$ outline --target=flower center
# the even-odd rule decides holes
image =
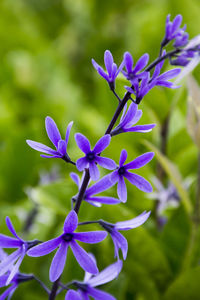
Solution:
[[[69,242],[72,240],[73,236],[73,234],[69,233],[65,233],[67,234],[63,235],[63,237],[62,237],[64,241]]]
[[[124,168],[123,166],[119,168],[118,171],[119,176],[120,175],[124,175],[126,170],[125,171],[125,166]]]
[[[86,156],[89,161],[93,161],[95,157],[95,154],[93,152],[89,152],[89,154],[88,152]]]

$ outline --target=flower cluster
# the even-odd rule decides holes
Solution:
[[[115,300],[113,296],[95,287],[105,284],[116,278],[122,270],[123,263],[121,257],[126,261],[128,250],[128,240],[119,232],[136,228],[145,223],[150,216],[150,212],[145,211],[136,217],[128,220],[113,223],[102,220],[87,221],[78,223],[78,215],[80,207],[83,201],[99,208],[103,204],[115,205],[125,203],[128,197],[126,180],[135,187],[146,193],[152,192],[152,186],[146,179],[132,171],[145,166],[152,160],[154,152],[147,152],[126,163],[128,155],[126,150],[122,148],[118,164],[112,159],[101,155],[104,150],[110,146],[112,137],[124,133],[145,133],[150,132],[156,124],[135,125],[142,116],[142,110],[138,109],[138,105],[152,88],[159,86],[173,89],[177,87],[170,80],[174,78],[180,73],[181,69],[177,68],[163,72],[163,65],[165,60],[169,58],[170,64],[185,66],[200,52],[199,40],[188,42],[188,35],[185,31],[186,27],[180,28],[183,19],[179,14],[172,22],[169,15],[167,16],[165,37],[161,43],[160,54],[149,66],[149,55],[145,54],[134,64],[133,57],[129,52],[125,52],[121,64],[117,66],[110,51],[106,50],[104,56],[104,60],[106,71],[93,59],[92,64],[97,71],[108,83],[111,90],[118,100],[118,106],[104,135],[100,138],[92,149],[88,139],[81,133],[75,133],[75,141],[78,147],[84,154],[74,162],[68,154],[68,142],[73,121],[68,124],[64,141],[53,118],[46,117],[45,123],[47,134],[55,149],[31,140],[27,140],[27,144],[33,149],[43,153],[41,156],[47,158],[59,158],[72,165],[77,171],[82,173],[82,179],[74,172],[70,173],[71,178],[77,186],[77,193],[69,199],[72,205],[71,211],[66,210],[66,216],[61,234],[46,241],[42,242],[38,240],[26,241],[20,238],[16,232],[9,218],[6,216],[6,224],[13,237],[0,234],[0,287],[10,286],[3,292],[0,299],[10,299],[15,290],[21,282],[36,279],[45,290],[51,300],[56,299],[57,295],[65,290],[65,300],[82,300],[92,298],[96,299]],[[53,282],[51,291],[33,275],[19,273],[19,268],[26,255],[30,257],[41,257],[57,250],[52,260],[49,272],[50,281]],[[106,267],[103,271],[99,272],[95,257],[91,254],[86,252],[80,242],[87,244],[95,244],[103,241],[109,234],[114,244],[114,256],[115,262]],[[86,273],[83,281],[74,280],[65,284],[60,280],[64,271],[69,247],[71,249],[78,264]],[[115,90],[116,84],[116,79],[121,72],[130,85],[125,87],[125,94],[122,100]],[[97,223],[104,230],[96,231],[79,232],[80,226]],[[117,198],[100,194],[117,185]],[[172,39],[174,50],[169,52],[163,49]],[[11,248],[18,249],[7,256],[1,249]],[[101,168],[106,169],[107,174],[101,177]],[[117,126],[115,125],[121,113],[121,117]],[[158,191],[157,198],[162,191]]]

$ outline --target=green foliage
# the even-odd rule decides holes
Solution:
[[[68,0],[1,0],[0,5],[0,54],[1,58],[0,79],[0,192],[1,202],[0,217],[1,233],[8,234],[5,224],[5,216],[9,215],[23,238],[30,239],[38,238],[44,240],[55,237],[62,232],[63,221],[71,206],[71,199],[78,191],[68,174],[75,169],[61,161],[41,158],[38,153],[27,146],[25,139],[37,140],[51,146],[44,129],[44,118],[48,115],[54,118],[63,136],[69,121],[75,120],[69,142],[69,154],[75,162],[80,153],[73,138],[74,132],[81,132],[87,136],[93,144],[102,136],[117,106],[117,102],[102,78],[97,75],[91,64],[91,57],[103,64],[103,51],[109,48],[119,64],[125,51],[131,51],[135,61],[144,53],[148,52],[152,61],[158,55],[160,42],[163,37],[166,14],[171,13],[172,17],[181,12],[191,38],[199,33],[200,23],[199,17],[200,9],[198,0],[165,1],[151,0],[116,0],[112,1]],[[97,209],[85,203],[82,204],[79,217],[80,221],[91,220],[101,218],[107,221],[114,222],[131,218],[145,210],[153,210],[150,219],[141,227],[124,233],[129,242],[128,257],[119,278],[105,286],[105,290],[114,294],[117,299],[144,300],[174,299],[179,300],[199,299],[200,291],[200,270],[198,265],[200,256],[200,240],[199,219],[194,219],[197,185],[197,160],[199,149],[199,90],[198,83],[200,79],[199,66],[195,74],[197,83],[191,78],[186,91],[184,82],[178,91],[155,88],[146,96],[140,107],[144,111],[140,124],[157,123],[156,128],[149,134],[129,133],[113,137],[110,147],[104,153],[118,162],[121,149],[128,149],[128,162],[150,149],[157,154],[152,162],[137,172],[149,180],[158,174],[158,161],[165,172],[162,181],[165,186],[170,180],[177,189],[181,199],[179,207],[164,211],[163,215],[167,217],[167,222],[161,230],[157,228],[157,220],[155,211],[156,201],[151,201],[146,195],[127,182],[128,202],[117,206],[103,206]],[[26,257],[21,268],[22,272],[35,273],[50,287],[48,272],[53,254],[35,259]],[[108,238],[99,245],[87,245],[86,250],[95,252],[100,270],[113,261],[114,250],[112,240]],[[20,286],[12,299],[47,299],[44,291],[34,281]],[[82,280],[84,275],[69,250],[65,271],[62,278],[64,283],[75,278]],[[59,178],[54,182],[42,185],[40,178],[42,172],[50,172],[54,166],[59,166]],[[169,123],[165,153],[162,153],[162,129],[168,117]],[[121,78],[117,81],[117,91],[123,97],[125,80]],[[36,212],[33,224],[25,231],[25,225],[32,212]],[[194,179],[190,188],[184,186],[183,181],[187,177]],[[116,186],[107,193],[111,196],[116,196]],[[94,225],[83,228],[86,230],[97,229],[99,226]],[[64,292],[57,299],[64,299]],[[166,62],[164,68],[169,68]]]

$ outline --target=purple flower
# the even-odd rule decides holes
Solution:
[[[150,81],[152,86],[161,86],[174,89],[180,87],[173,84],[174,83],[167,81],[177,76],[181,71],[181,69],[180,68],[176,68],[172,70],[165,72],[164,73],[160,75],[160,73],[164,63],[164,59],[163,61],[156,65],[154,72]],[[166,53],[166,51],[163,51],[162,55],[163,57]]]
[[[109,85],[111,90],[114,90],[115,86],[115,80],[122,69],[124,65],[124,61],[123,60],[121,64],[118,69],[117,65],[114,62],[113,57],[110,51],[108,50],[106,50],[104,54],[104,61],[107,73],[104,71],[102,67],[98,65],[94,59],[92,59],[92,63],[94,67],[101,76],[107,81]]]
[[[110,176],[106,175],[108,176],[105,176],[99,181],[90,187],[86,189],[85,194],[83,200],[84,200],[90,204],[97,207],[101,207],[101,204],[116,204],[120,203],[120,200],[116,198],[104,196],[93,196],[100,193],[110,188],[113,184],[110,179]],[[78,175],[75,173],[70,173],[70,175],[72,179],[77,185],[80,190],[81,184],[81,182]],[[76,196],[75,197],[74,195],[73,200],[76,201]]]
[[[0,300],[9,299],[12,297],[19,284],[33,279],[33,277],[32,275],[28,275],[20,273],[17,273],[12,279],[10,283],[11,284],[0,296]],[[2,276],[0,276],[0,287],[5,287],[7,284],[8,278],[10,273],[7,274]]]
[[[118,276],[121,271],[123,265],[121,260],[119,260],[106,268],[97,275],[96,276],[92,276],[88,274],[86,274],[83,282],[75,281],[74,284],[78,289],[79,294],[76,292],[73,293],[68,291],[65,300],[79,300],[81,299],[88,300],[90,296],[96,300],[116,300],[115,297],[114,297],[106,292],[102,291],[103,290],[96,289],[97,286],[102,285],[113,280]],[[69,298],[69,294],[74,296],[74,298]],[[91,258],[95,261],[94,257]]]
[[[193,51],[187,50],[189,51],[184,51],[178,56],[170,60],[170,64],[173,65],[184,66],[188,65],[188,64],[191,60],[191,59],[195,57],[195,51]]]
[[[130,93],[135,95],[136,99],[136,103],[139,104],[144,97],[150,90],[154,86],[151,82],[150,84],[150,73],[148,72],[144,72],[143,77],[141,80],[139,80],[132,82],[132,87],[125,86],[126,90]]]
[[[132,126],[135,124],[139,121],[142,115],[142,110],[138,110],[138,106],[134,103],[131,103],[127,111],[127,103],[126,105],[125,105],[122,116],[118,125],[113,131],[112,129],[111,136],[112,136],[125,132],[148,132],[152,130],[156,125],[157,124],[142,125]]]
[[[115,257],[119,258],[119,249],[121,249],[124,261],[126,259],[127,255],[128,248],[128,244],[126,238],[118,231],[124,230],[128,230],[141,226],[148,218],[151,212],[143,212],[143,213],[136,217],[130,220],[115,223],[115,224],[108,223],[102,220],[99,221],[99,224],[106,230],[107,230],[111,237],[113,241],[114,245],[114,249]]]
[[[88,139],[83,135],[79,133],[78,132],[75,136],[76,143],[81,150],[81,151],[85,153],[85,156],[77,160],[76,166],[79,171],[83,171],[85,168],[89,168],[90,176],[94,181],[98,179],[100,175],[99,172],[98,168],[96,165],[96,163],[103,167],[104,168],[111,170],[115,168],[116,166],[115,162],[109,158],[101,157],[98,155],[106,148],[107,148],[110,143],[111,137],[109,134],[105,135],[101,138],[99,140],[96,144],[93,150],[91,150],[91,147]]]
[[[70,122],[67,127],[65,140],[61,139],[61,136],[56,124],[52,118],[48,117],[46,117],[45,122],[46,130],[49,138],[55,147],[57,149],[55,150],[43,144],[30,140],[26,141],[29,146],[34,149],[40,152],[42,152],[47,154],[49,155],[43,155],[42,153],[41,157],[50,158],[61,158],[68,162],[72,162],[67,153],[67,148],[70,131],[73,124],[73,122]]]
[[[119,163],[119,167],[115,171],[111,173],[111,180],[114,185],[117,181],[118,183],[117,192],[120,200],[123,202],[127,202],[127,191],[124,179],[125,178],[139,189],[147,193],[152,192],[152,188],[149,182],[142,177],[134,173],[129,172],[130,169],[137,169],[142,167],[148,163],[153,158],[154,154],[153,152],[148,152],[138,157],[134,160],[124,165],[125,162],[127,158],[127,152],[126,150],[122,150],[120,157]]]
[[[7,278],[6,285],[8,285],[12,280],[17,273],[24,257],[29,248],[32,247],[37,244],[38,244],[38,240],[27,242],[21,239],[17,234],[13,226],[9,217],[6,217],[6,223],[9,230],[14,237],[14,238],[1,234],[0,235],[0,247],[5,248],[19,248],[11,254],[5,257],[2,260],[0,264],[0,276],[3,275],[9,271],[10,271],[9,275]]]
[[[132,82],[137,78],[138,79],[142,78],[144,74],[144,72],[137,74],[143,69],[144,69],[147,64],[149,60],[149,56],[148,54],[144,54],[137,62],[134,68],[133,67],[133,59],[130,53],[129,52],[125,52],[124,57],[124,62],[126,69],[126,71],[122,71],[123,74],[126,78]]]
[[[58,249],[52,261],[49,275],[52,282],[58,279],[62,273],[64,268],[67,255],[68,247],[70,247],[77,261],[82,268],[88,272],[94,274],[98,274],[98,269],[96,265],[84,249],[80,247],[76,240],[87,243],[96,243],[100,242],[106,238],[107,233],[103,231],[80,232],[76,233],[74,232],[78,225],[78,219],[77,215],[75,211],[71,211],[66,218],[64,224],[63,230],[63,234],[53,239],[43,243],[29,250],[28,253],[29,256],[37,257],[42,256],[48,254],[57,248]]]
[[[177,15],[171,23],[170,18],[170,13],[167,17],[166,22],[166,31],[165,36],[162,43],[162,47],[163,47],[168,44],[171,40],[175,39],[174,46],[175,47],[181,47],[185,46],[188,42],[188,37],[189,37],[188,33],[185,32],[186,26],[186,25],[182,28],[180,28],[180,26],[182,22],[182,17],[181,15]]]

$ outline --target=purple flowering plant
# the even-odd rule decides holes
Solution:
[[[145,223],[150,216],[150,212],[145,211],[133,219],[112,223],[112,219],[108,221],[101,220],[88,220],[78,223],[78,215],[83,201],[93,205],[95,209],[101,205],[126,203],[128,196],[125,180],[140,190],[146,193],[152,192],[151,184],[143,177],[132,172],[132,170],[139,169],[149,163],[154,156],[154,152],[147,152],[135,158],[131,158],[129,163],[125,163],[128,155],[126,150],[122,146],[118,166],[113,159],[102,156],[102,152],[112,143],[112,137],[124,133],[147,133],[154,128],[156,124],[135,125],[140,119],[143,111],[137,107],[151,89],[157,86],[166,87],[171,89],[178,88],[170,80],[177,76],[182,69],[177,68],[164,72],[162,70],[164,62],[168,59],[172,65],[186,66],[195,56],[199,55],[200,48],[199,44],[189,43],[185,25],[181,29],[182,15],[177,15],[172,22],[167,15],[165,35],[160,47],[159,56],[149,64],[149,55],[145,54],[134,64],[133,56],[126,51],[119,66],[115,63],[111,52],[107,49],[104,54],[104,60],[106,71],[92,58],[92,64],[100,76],[108,82],[111,91],[118,100],[118,105],[104,134],[92,149],[88,139],[81,133],[75,133],[75,141],[78,147],[84,154],[75,162],[71,159],[72,153],[68,153],[68,141],[73,142],[70,133],[73,122],[68,123],[65,139],[62,139],[56,124],[51,117],[46,117],[45,123],[47,134],[55,149],[38,142],[27,140],[27,144],[35,150],[41,152],[41,156],[45,158],[59,158],[73,165],[74,170],[82,173],[82,179],[74,172],[70,173],[71,179],[78,185],[77,194],[70,199],[72,206],[71,212],[67,210],[62,233],[56,237],[52,236],[50,240],[42,242],[36,239],[32,241],[27,241],[19,237],[12,224],[10,219],[6,216],[6,224],[13,237],[0,234],[0,287],[6,288],[0,296],[0,300],[11,299],[13,293],[20,283],[34,279],[41,285],[50,300],[54,300],[62,292],[66,300],[80,299],[84,300],[92,298],[98,300],[112,300],[117,299],[108,293],[96,288],[118,277],[122,269],[123,265],[120,255],[120,249],[125,265],[128,251],[128,241],[120,232],[136,228]],[[52,284],[48,289],[43,282],[34,275],[20,273],[19,268],[26,256],[33,257],[40,257],[46,255],[57,249],[49,270],[49,277]],[[109,234],[114,244],[114,257],[116,261],[99,273],[96,260],[93,255],[87,253],[83,246],[78,243],[95,244],[103,241]],[[62,282],[62,274],[67,271],[67,254],[70,247],[76,260],[80,267],[86,271],[85,279],[81,282],[76,279],[66,283]],[[116,80],[120,72],[131,85],[125,87],[123,99],[116,93]],[[79,232],[79,228],[85,225],[94,226],[91,224],[98,224],[104,230],[96,231]],[[117,184],[117,198],[100,194]],[[7,256],[1,249],[17,249]],[[165,48],[173,40],[173,50],[167,52]],[[101,178],[100,173],[100,167],[106,169],[107,174]],[[121,113],[121,119],[116,127],[116,123]],[[92,180],[96,182],[91,184]]]

